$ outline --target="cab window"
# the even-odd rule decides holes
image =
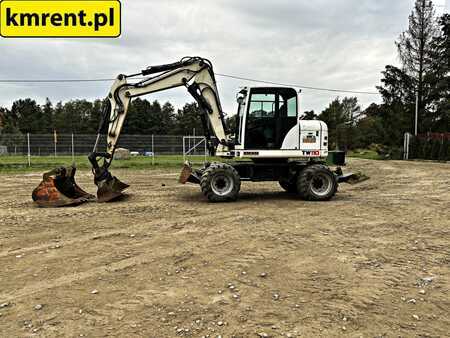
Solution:
[[[251,97],[249,115],[249,119],[256,118],[273,118],[275,115],[275,106],[276,102],[274,94],[253,94]]]

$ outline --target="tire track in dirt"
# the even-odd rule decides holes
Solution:
[[[104,265],[80,272],[50,280],[33,283],[15,292],[9,293],[0,293],[0,302],[4,303],[16,301],[21,298],[27,297],[43,291],[56,288],[76,282],[88,279],[95,276],[107,274],[140,265],[156,262],[159,256],[161,256],[161,250],[158,254],[152,253],[144,254],[126,259],[106,265]],[[182,253],[184,250],[179,250],[175,251],[171,250],[170,254]]]
[[[22,254],[31,252],[36,251],[40,251],[50,249],[57,245],[62,246],[67,246],[80,243],[87,242],[93,240],[100,239],[104,239],[110,237],[130,234],[133,232],[127,231],[128,232],[122,231],[110,231],[112,232],[107,232],[99,234],[86,236],[81,236],[75,239],[69,240],[58,241],[50,243],[47,243],[35,246],[20,248],[10,249],[0,252],[0,258],[7,257],[11,255],[14,255],[19,252]]]

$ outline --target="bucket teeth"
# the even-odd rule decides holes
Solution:
[[[76,169],[74,165],[69,167],[60,167],[44,174],[43,179],[38,186],[34,190],[32,193],[32,199],[39,207],[61,207],[65,206],[76,205],[95,200],[95,196],[86,192],[77,185],[75,181],[75,177]]]

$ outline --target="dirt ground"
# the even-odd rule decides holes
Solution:
[[[30,194],[40,180],[40,174],[1,175],[0,191],[0,337],[341,337],[450,337],[450,164],[368,161],[354,159],[346,170],[363,170],[372,179],[356,186],[341,185],[335,200],[325,203],[305,202],[283,192],[276,183],[243,183],[240,201],[229,204],[209,204],[195,185],[177,185],[177,171],[135,171],[118,170],[113,173],[131,185],[127,199],[109,204],[86,204],[75,208],[39,209],[32,204]],[[89,171],[78,173],[78,183],[88,190],[95,192]]]

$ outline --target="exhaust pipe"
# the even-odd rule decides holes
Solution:
[[[63,167],[57,168],[44,174],[41,183],[36,187],[32,193],[32,200],[40,207],[50,208],[51,207],[61,207],[65,206],[78,205],[86,202],[95,201],[95,196],[88,193],[82,189],[76,184],[75,179],[76,167],[73,165],[69,167]]]

